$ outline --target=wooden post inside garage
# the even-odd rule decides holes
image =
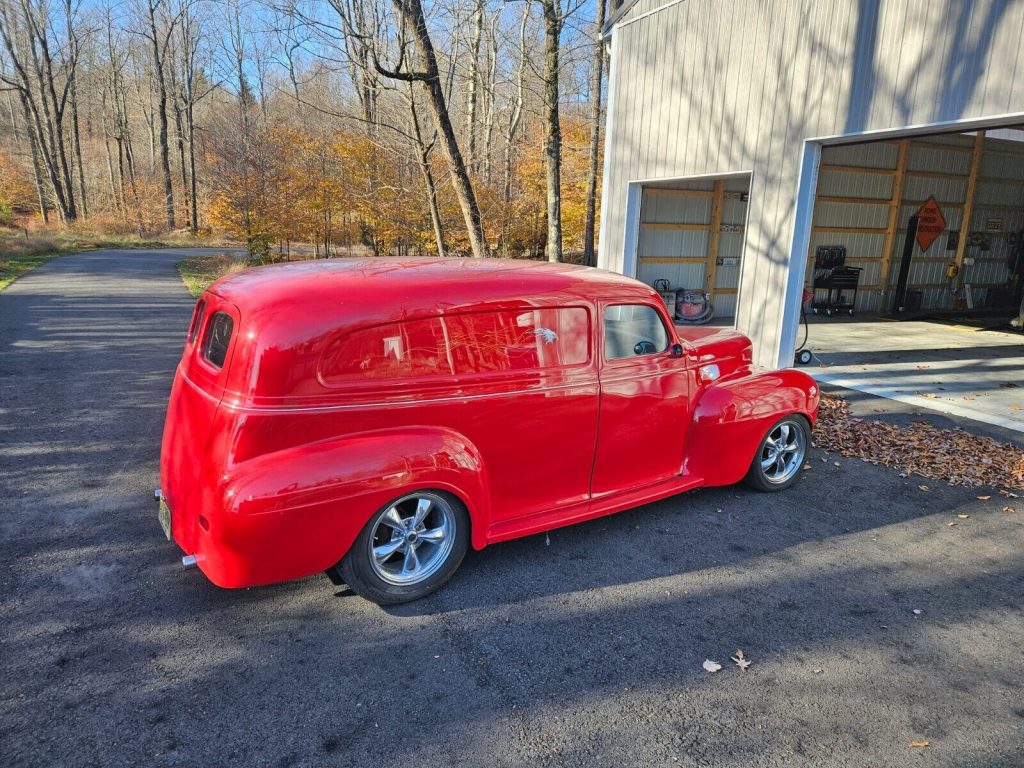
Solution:
[[[899,224],[899,216],[902,206],[902,195],[909,145],[909,139],[903,139],[899,142],[896,168],[893,177],[892,193],[890,198],[887,225],[885,232],[885,241],[880,269],[879,286],[882,299],[884,305],[888,294],[889,278],[892,254]]]
[[[958,269],[962,267],[969,238],[971,220],[975,200],[978,176],[980,167],[985,135],[985,130],[979,130],[975,136],[965,200],[962,212],[960,231],[955,257],[955,263]]]
[[[711,218],[706,269],[706,292],[713,295],[715,291],[717,261],[719,254],[725,187],[725,181],[719,180],[714,182],[712,201]]]

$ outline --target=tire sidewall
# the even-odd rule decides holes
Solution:
[[[366,599],[382,605],[409,602],[429,595],[444,585],[454,574],[460,565],[468,549],[470,521],[465,505],[456,497],[450,493],[434,489],[419,489],[395,497],[376,512],[367,522],[338,566],[337,571],[342,580],[357,594]],[[446,560],[438,570],[422,582],[412,585],[397,585],[386,582],[376,574],[369,559],[370,540],[377,522],[398,500],[420,492],[441,496],[451,507],[455,517],[455,540]]]
[[[766,442],[773,431],[782,424],[788,422],[793,424],[802,431],[804,451],[801,460],[801,465],[806,461],[810,443],[810,423],[802,414],[791,414],[780,418],[771,424],[758,444],[747,474],[745,478],[746,483],[757,490],[764,492],[775,492],[784,490],[795,484],[802,475],[802,469],[798,469],[792,476],[782,483],[769,481],[761,467],[761,458]]]

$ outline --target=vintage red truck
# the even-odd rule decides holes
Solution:
[[[160,517],[166,532],[213,583],[227,588],[262,585],[324,572],[370,600],[389,604],[423,597],[450,579],[467,550],[624,510],[699,486],[727,485],[743,480],[762,491],[781,490],[799,479],[820,397],[813,379],[795,370],[754,370],[749,339],[729,328],[675,328],[658,293],[634,279],[592,268],[525,261],[449,259],[369,259],[307,262],[253,269],[221,279],[202,294],[195,308],[171,394],[162,443]]]

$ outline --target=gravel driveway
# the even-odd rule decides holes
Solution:
[[[788,494],[766,496],[735,487],[692,493],[594,522],[473,552],[445,591],[418,603],[387,611],[331,586],[325,576],[260,590],[222,591],[179,565],[180,552],[159,531],[152,498],[166,398],[192,304],[174,270],[184,251],[91,252],[53,260],[0,293],[0,757],[3,766],[78,765],[413,766],[1024,766],[1024,502],[1014,514],[1001,511],[1007,500],[983,490],[958,489],[815,452],[807,478]],[[739,647],[754,663],[745,673],[728,660]],[[705,658],[724,664],[717,674],[702,671]]]

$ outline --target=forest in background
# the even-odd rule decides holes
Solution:
[[[227,0],[0,0],[0,226],[79,228],[144,237],[228,235],[246,244],[253,256],[267,260],[298,245],[321,256],[359,252],[381,255],[491,255],[593,261],[599,182],[604,54],[597,35],[604,18],[599,3],[564,0]]]

